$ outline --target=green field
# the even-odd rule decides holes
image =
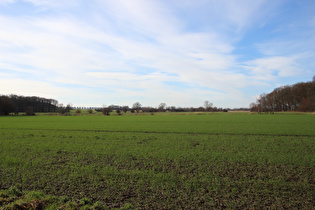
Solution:
[[[156,115],[112,116],[81,115],[77,116],[18,116],[0,117],[0,200],[0,207],[11,207],[15,205],[42,205],[50,209],[65,208],[122,208],[169,209],[192,208],[208,209],[215,208],[292,208],[305,209],[314,207],[315,188],[315,115],[281,114],[270,115],[246,114],[227,114],[201,114],[179,115],[166,114]]]

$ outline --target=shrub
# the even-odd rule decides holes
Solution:
[[[108,108],[103,108],[102,111],[103,115],[110,115],[108,114],[112,111],[111,108],[107,107]]]
[[[60,112],[58,113],[62,115],[66,115],[70,114],[71,107],[72,106],[68,105],[65,107],[59,107],[58,112]]]

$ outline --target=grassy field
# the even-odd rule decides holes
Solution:
[[[315,115],[281,114],[269,115],[226,113],[206,115],[199,114],[181,115],[164,114],[160,115],[114,116],[34,116],[30,117],[22,116],[0,117],[0,190],[0,208],[40,206],[53,209],[98,208],[117,208],[168,209],[191,208],[203,209],[214,208],[301,208],[305,209],[314,207],[315,187],[314,167],[315,163]]]

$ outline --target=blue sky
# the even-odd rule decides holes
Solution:
[[[315,0],[255,0],[141,0],[69,0],[65,1],[47,0],[0,0],[0,94],[32,95],[55,99],[64,104],[70,103],[76,106],[104,106],[113,104],[130,106],[138,101],[144,106],[156,107],[163,102],[168,106],[195,107],[203,106],[204,101],[208,100],[218,107],[228,108],[247,107],[262,93],[267,93],[282,85],[311,81],[315,73]]]

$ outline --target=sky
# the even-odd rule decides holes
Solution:
[[[68,0],[64,1],[48,0],[0,0],[0,94],[14,94],[28,96],[37,96],[56,99],[65,105],[99,107],[113,105],[126,105],[131,107],[133,103],[139,102],[144,106],[158,107],[161,102],[168,106],[185,107],[200,107],[207,100],[217,107],[228,108],[248,107],[263,93],[268,93],[279,86],[311,81],[315,73],[315,0],[307,0],[153,0]]]

